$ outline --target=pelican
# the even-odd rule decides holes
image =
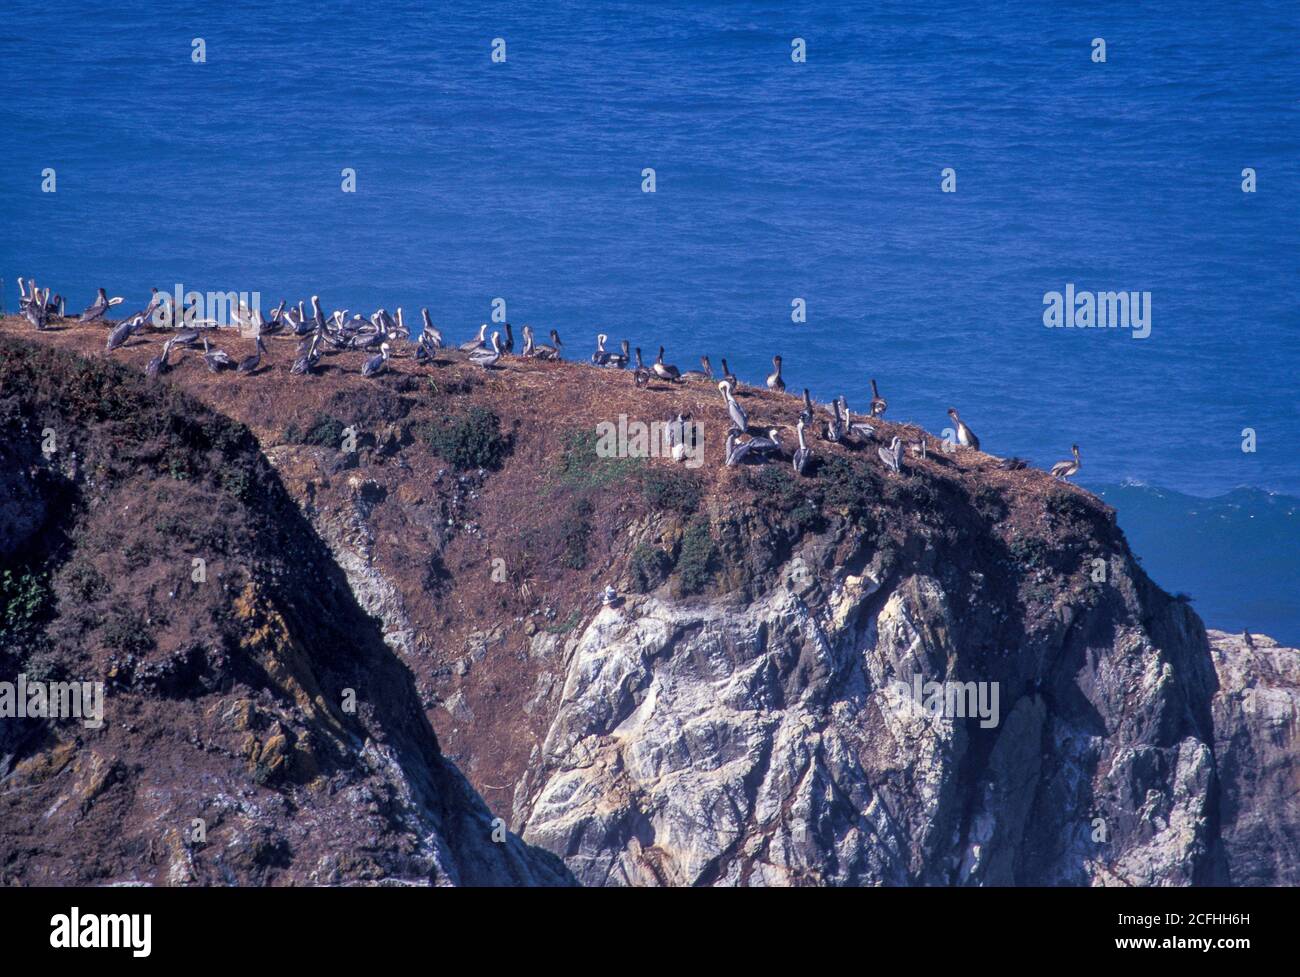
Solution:
[[[613,353],[609,355],[606,365],[620,369],[624,369],[631,363],[631,357],[629,351],[629,340],[623,339],[620,345],[621,349],[620,353]]]
[[[671,457],[676,461],[682,461],[686,460],[688,453],[686,420],[684,415],[679,413],[674,421],[669,423],[666,434],[667,442],[671,449]]]
[[[471,341],[460,344],[458,348],[463,352],[472,353],[476,351],[484,349],[486,345],[485,339],[488,327],[488,323],[483,323],[480,327],[477,338]]]
[[[376,375],[384,370],[389,356],[390,343],[384,342],[380,344],[380,352],[366,361],[362,368],[362,377],[368,377]]]
[[[43,330],[48,320],[48,314],[45,294],[33,285],[32,290],[32,296],[22,308],[24,317],[38,330]]]
[[[470,354],[470,362],[485,369],[494,368],[503,355],[499,332],[493,331],[490,349],[476,350]]]
[[[1023,470],[1029,466],[1024,459],[1013,456],[1002,460],[998,464],[998,469],[1005,471],[1016,471]]]
[[[291,375],[309,375],[319,359],[318,348],[322,333],[317,331],[310,339],[301,344],[296,358],[290,369]]]
[[[608,338],[607,334],[600,333],[597,337],[597,348],[591,357],[591,362],[596,365],[603,366],[607,364],[611,354],[605,350],[605,344]]]
[[[512,353],[515,345],[512,328],[511,324],[507,321],[503,325],[505,333],[505,339],[501,346],[501,350],[503,354]]]
[[[747,415],[741,406],[737,403],[732,394],[732,385],[728,380],[719,381],[718,387],[723,396],[727,406],[728,413],[732,421],[734,429],[742,433],[747,432]]]
[[[125,344],[139,327],[143,324],[145,318],[144,313],[138,313],[116,326],[109,334],[106,344],[106,351],[113,351]]]
[[[94,302],[82,312],[78,320],[80,322],[91,322],[100,318],[115,304],[121,301],[120,297],[110,301],[105,289],[101,287],[97,291],[97,296]]]
[[[432,323],[429,311],[426,307],[421,309],[423,327],[420,338],[420,343],[431,351],[442,348],[443,344],[443,338],[441,333]]]
[[[848,407],[846,398],[841,394],[839,402],[842,413],[843,432],[864,439],[873,439],[875,435],[875,430],[873,426],[864,422],[853,422],[851,412]]]
[[[814,419],[813,406],[808,388],[804,388],[803,393],[803,397],[804,407],[799,416],[800,421],[807,425],[811,425]]]
[[[647,386],[652,376],[651,372],[643,365],[641,347],[635,348],[635,368],[633,373],[634,383],[636,387],[641,388]]]
[[[713,375],[712,368],[708,356],[701,356],[701,370],[692,370],[684,371],[681,375],[683,379],[704,379],[713,380]]]
[[[783,392],[785,389],[785,383],[781,376],[782,362],[782,357],[776,354],[773,359],[774,372],[768,376],[766,382],[768,389],[778,392]]]
[[[240,361],[237,367],[238,374],[251,374],[258,369],[262,354],[267,351],[260,335],[256,337],[254,353]]]
[[[792,460],[794,472],[798,475],[804,475],[808,464],[811,458],[811,452],[806,444],[804,432],[805,428],[805,421],[801,415],[797,425],[797,434],[799,446],[795,452]]]
[[[722,367],[722,378],[731,384],[734,389],[739,389],[740,384],[738,380],[730,371],[725,358],[720,359]]]
[[[1078,444],[1074,444],[1072,448],[1073,460],[1060,461],[1053,465],[1051,471],[1052,476],[1058,480],[1066,480],[1077,474],[1081,466]]]
[[[778,429],[772,427],[765,438],[761,436],[751,438],[746,444],[747,449],[752,452],[757,452],[765,454],[771,452],[779,452],[781,448],[778,436]]]
[[[527,343],[526,355],[530,355],[535,358],[547,360],[555,360],[560,358],[560,349],[558,335],[555,329],[550,330],[551,345],[535,344],[532,330],[530,326],[524,326]]]
[[[955,408],[949,408],[947,413],[956,425],[956,434],[959,445],[976,450],[980,449],[980,441],[974,433],[960,418]]]
[[[667,380],[671,382],[679,381],[681,377],[679,369],[676,366],[663,363],[664,347],[660,346],[658,355],[652,367],[654,374],[661,379]]]
[[[871,417],[883,417],[887,409],[887,401],[879,395],[876,379],[872,378],[870,382],[872,390],[872,397],[869,408],[869,413]]]
[[[146,375],[152,379],[157,377],[160,373],[165,372],[168,367],[167,360],[175,340],[173,339],[164,343],[161,355],[151,358],[146,367]]]
[[[837,398],[832,400],[830,406],[832,417],[826,424],[824,431],[825,440],[838,444],[842,439],[845,433],[841,416],[839,400]]]
[[[894,436],[888,448],[883,446],[878,448],[878,455],[886,466],[895,472],[901,472],[903,453],[902,443],[900,436]]]
[[[724,462],[726,466],[730,467],[740,463],[749,452],[749,443],[737,443],[737,432],[733,430],[728,433],[724,453]]]
[[[203,357],[209,371],[217,374],[221,369],[233,366],[233,362],[227,353],[222,349],[210,350],[206,335],[202,340],[204,348]]]

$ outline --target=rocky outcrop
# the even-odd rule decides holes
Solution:
[[[1223,841],[1233,883],[1241,885],[1300,885],[1300,650],[1281,646],[1267,636],[1247,636],[1211,630],[1209,636],[1220,688],[1214,700],[1215,751],[1223,787],[1220,802]]]
[[[1107,507],[1083,489],[936,442],[894,474],[877,462],[873,443],[816,444],[810,477],[796,478],[787,465],[723,466],[718,455],[729,420],[712,391],[689,384],[638,389],[620,372],[518,360],[489,375],[445,353],[429,368],[395,358],[383,376],[364,382],[334,365],[295,385],[231,384],[182,358],[148,410],[168,410],[180,388],[253,432],[257,450],[225,431],[198,439],[209,460],[174,450],[185,425],[111,430],[50,461],[27,435],[5,441],[0,521],[25,540],[0,557],[15,563],[52,556],[59,616],[39,623],[56,644],[111,602],[99,593],[76,613],[101,576],[139,614],[156,646],[124,657],[92,633],[86,671],[113,675],[134,712],[125,733],[0,743],[0,775],[17,784],[0,824],[72,817],[52,843],[67,859],[29,860],[36,830],[8,834],[7,879],[53,881],[95,852],[94,878],[155,881],[466,882],[703,885],[1300,883],[1295,792],[1295,653],[1258,638],[1254,650],[1206,632],[1190,606],[1147,579]],[[664,459],[599,458],[589,444],[592,418],[669,416],[686,408],[705,426],[705,466],[693,473]],[[792,431],[799,399],[741,390],[748,412]],[[220,587],[198,605],[168,546],[184,559],[207,552]],[[215,814],[223,844],[197,852],[178,827],[198,804]],[[71,499],[76,558],[33,551]],[[125,819],[125,843],[104,845],[96,817]],[[916,427],[877,421],[880,436],[925,437]],[[41,338],[52,345],[82,343],[76,327]],[[128,568],[117,555],[128,542],[149,557]],[[29,410],[22,431],[41,431],[50,418]],[[117,353],[138,371],[151,347]],[[610,583],[623,597],[605,607],[597,595]],[[343,689],[357,691],[356,712],[341,709]]]
[[[1060,618],[1018,643],[971,640],[1012,607],[971,606],[924,565],[888,564],[878,552],[859,572],[825,563],[826,540],[811,540],[781,568],[780,584],[753,602],[684,602],[645,597],[602,610],[565,651],[563,691],[537,763],[515,797],[515,818],[526,839],[560,854],[586,884],[1181,884],[1216,878],[1215,764],[1206,704],[1214,683],[1194,616],[1177,602],[1164,601],[1157,620],[1143,625],[1155,594],[1121,557],[1110,558],[1110,585],[1095,606]],[[970,683],[989,688],[985,721],[928,708],[911,690],[932,681]]]

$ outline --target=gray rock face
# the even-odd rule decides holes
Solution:
[[[821,884],[1183,884],[1223,877],[1213,818],[1216,775],[1209,707],[1214,684],[1204,633],[1192,612],[1158,592],[1120,556],[1110,559],[1111,585],[1092,607],[1060,606],[1058,618],[1014,645],[986,640],[1009,607],[972,608],[919,563],[886,570],[876,560],[856,576],[839,567],[817,567],[810,551],[794,553],[771,591],[749,602],[673,602],[651,596],[604,608],[565,649],[563,691],[538,760],[515,794],[514,818],[525,840],[556,852],[583,884],[760,885]],[[911,692],[917,682],[974,682],[966,717]],[[985,720],[969,716],[983,701]]]
[[[1269,637],[1255,636],[1249,646],[1243,636],[1210,630],[1212,655],[1221,688],[1214,701],[1215,751],[1223,787],[1220,804],[1222,836],[1234,885],[1300,885],[1300,650],[1280,646]]]

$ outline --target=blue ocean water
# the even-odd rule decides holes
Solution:
[[[991,450],[1048,465],[1081,444],[1084,485],[1144,484],[1163,496],[1120,513],[1156,580],[1213,608],[1256,607],[1251,629],[1300,642],[1300,532],[1284,518],[1265,537],[1243,524],[1234,553],[1276,552],[1267,565],[1292,596],[1254,604],[1253,560],[1200,562],[1183,547],[1184,497],[1222,496],[1240,488],[1300,497],[1300,351],[1297,346],[1297,243],[1300,232],[1300,4],[1286,0],[1241,5],[964,3],[476,4],[470,10],[423,3],[191,2],[111,7],[10,0],[0,41],[0,275],[12,310],[16,275],[33,274],[82,305],[99,285],[142,300],[150,286],[262,292],[264,304],[319,292],[327,308],[427,307],[450,336],[468,336],[501,296],[513,322],[560,330],[570,351],[585,354],[598,330],[667,352],[683,368],[705,352],[756,380],[781,351],[789,383],[864,406],[874,376],[896,415],[941,431],[954,404]],[[1073,282],[1079,289],[1151,291],[1152,333],[1143,341],[1122,330],[1049,330],[1042,325],[1043,295]],[[956,169],[957,193],[939,192],[943,167]],[[1258,192],[1241,192],[1242,168],[1257,170]],[[791,38],[806,40],[807,63],[791,62]],[[343,168],[356,170],[357,193],[340,192]],[[44,168],[56,169],[57,193],[40,192]],[[1094,37],[1106,39],[1107,63],[1090,60]],[[207,63],[191,62],[192,38],[205,40]],[[807,301],[807,323],[790,320],[794,298]],[[642,193],[643,168],[656,169],[656,193]],[[1256,430],[1257,451],[1241,451],[1246,427]],[[489,57],[496,37],[506,41],[506,62]]]

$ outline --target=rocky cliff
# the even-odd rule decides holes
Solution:
[[[122,505],[80,502],[74,528],[53,533],[32,512],[60,510],[43,479],[86,496],[87,462],[39,454],[49,397],[33,365],[21,391],[26,478],[8,478],[2,515],[41,543],[7,558],[33,566],[56,551],[55,610],[31,624],[53,649],[67,647],[58,623],[74,613],[65,578],[95,512],[125,545],[157,549],[160,565],[94,564],[117,591],[133,590],[152,647],[130,666],[136,736],[107,751],[90,737],[9,748],[4,790],[53,783],[24,809],[34,818],[64,790],[50,758],[58,748],[83,766],[101,755],[146,778],[177,741],[224,772],[200,793],[218,797],[238,838],[270,830],[284,854],[226,873],[235,879],[557,881],[569,876],[586,884],[1081,884],[1296,883],[1295,652],[1213,646],[1194,611],[1147,579],[1105,505],[1084,490],[964,449],[949,452],[917,428],[880,422],[877,435],[927,440],[928,453],[888,472],[871,441],[833,445],[815,438],[810,478],[781,465],[721,466],[726,411],[709,383],[635,387],[627,373],[514,359],[487,374],[449,353],[427,368],[399,358],[376,380],[356,376],[356,353],[328,357],[320,376],[286,377],[291,341],[275,339],[260,377],[211,376],[191,353],[154,384],[138,376],[159,343],[150,336],[115,354],[152,406],[131,411],[137,425],[184,392],[241,433],[254,488],[216,459],[198,480],[227,493],[191,498],[196,480],[170,470],[177,432],[170,423],[101,439],[98,461],[141,483],[140,508],[165,500],[183,530],[121,520]],[[704,426],[704,467],[694,470],[658,457],[605,457],[594,449],[597,421],[664,421],[682,412]],[[135,848],[116,851],[105,877],[124,877],[167,819],[195,804],[178,779],[130,791],[139,827]],[[73,828],[38,859],[32,831],[2,845],[4,870],[17,880],[56,879],[55,864],[113,847]],[[209,554],[225,596],[170,598],[177,564]],[[748,388],[741,399],[756,425],[792,433],[798,400]],[[101,330],[68,326],[39,341],[100,358]],[[221,880],[211,856],[198,869],[137,872],[148,881]],[[365,686],[356,715],[337,711],[338,690]],[[80,671],[115,668],[115,658],[91,656]],[[26,345],[8,342],[7,362],[27,361]],[[492,813],[516,833],[493,842]],[[177,620],[160,625],[149,609],[162,602]],[[155,667],[171,675],[161,686],[138,679]],[[216,538],[240,554],[228,569]],[[607,583],[622,596],[607,606],[598,597]]]

